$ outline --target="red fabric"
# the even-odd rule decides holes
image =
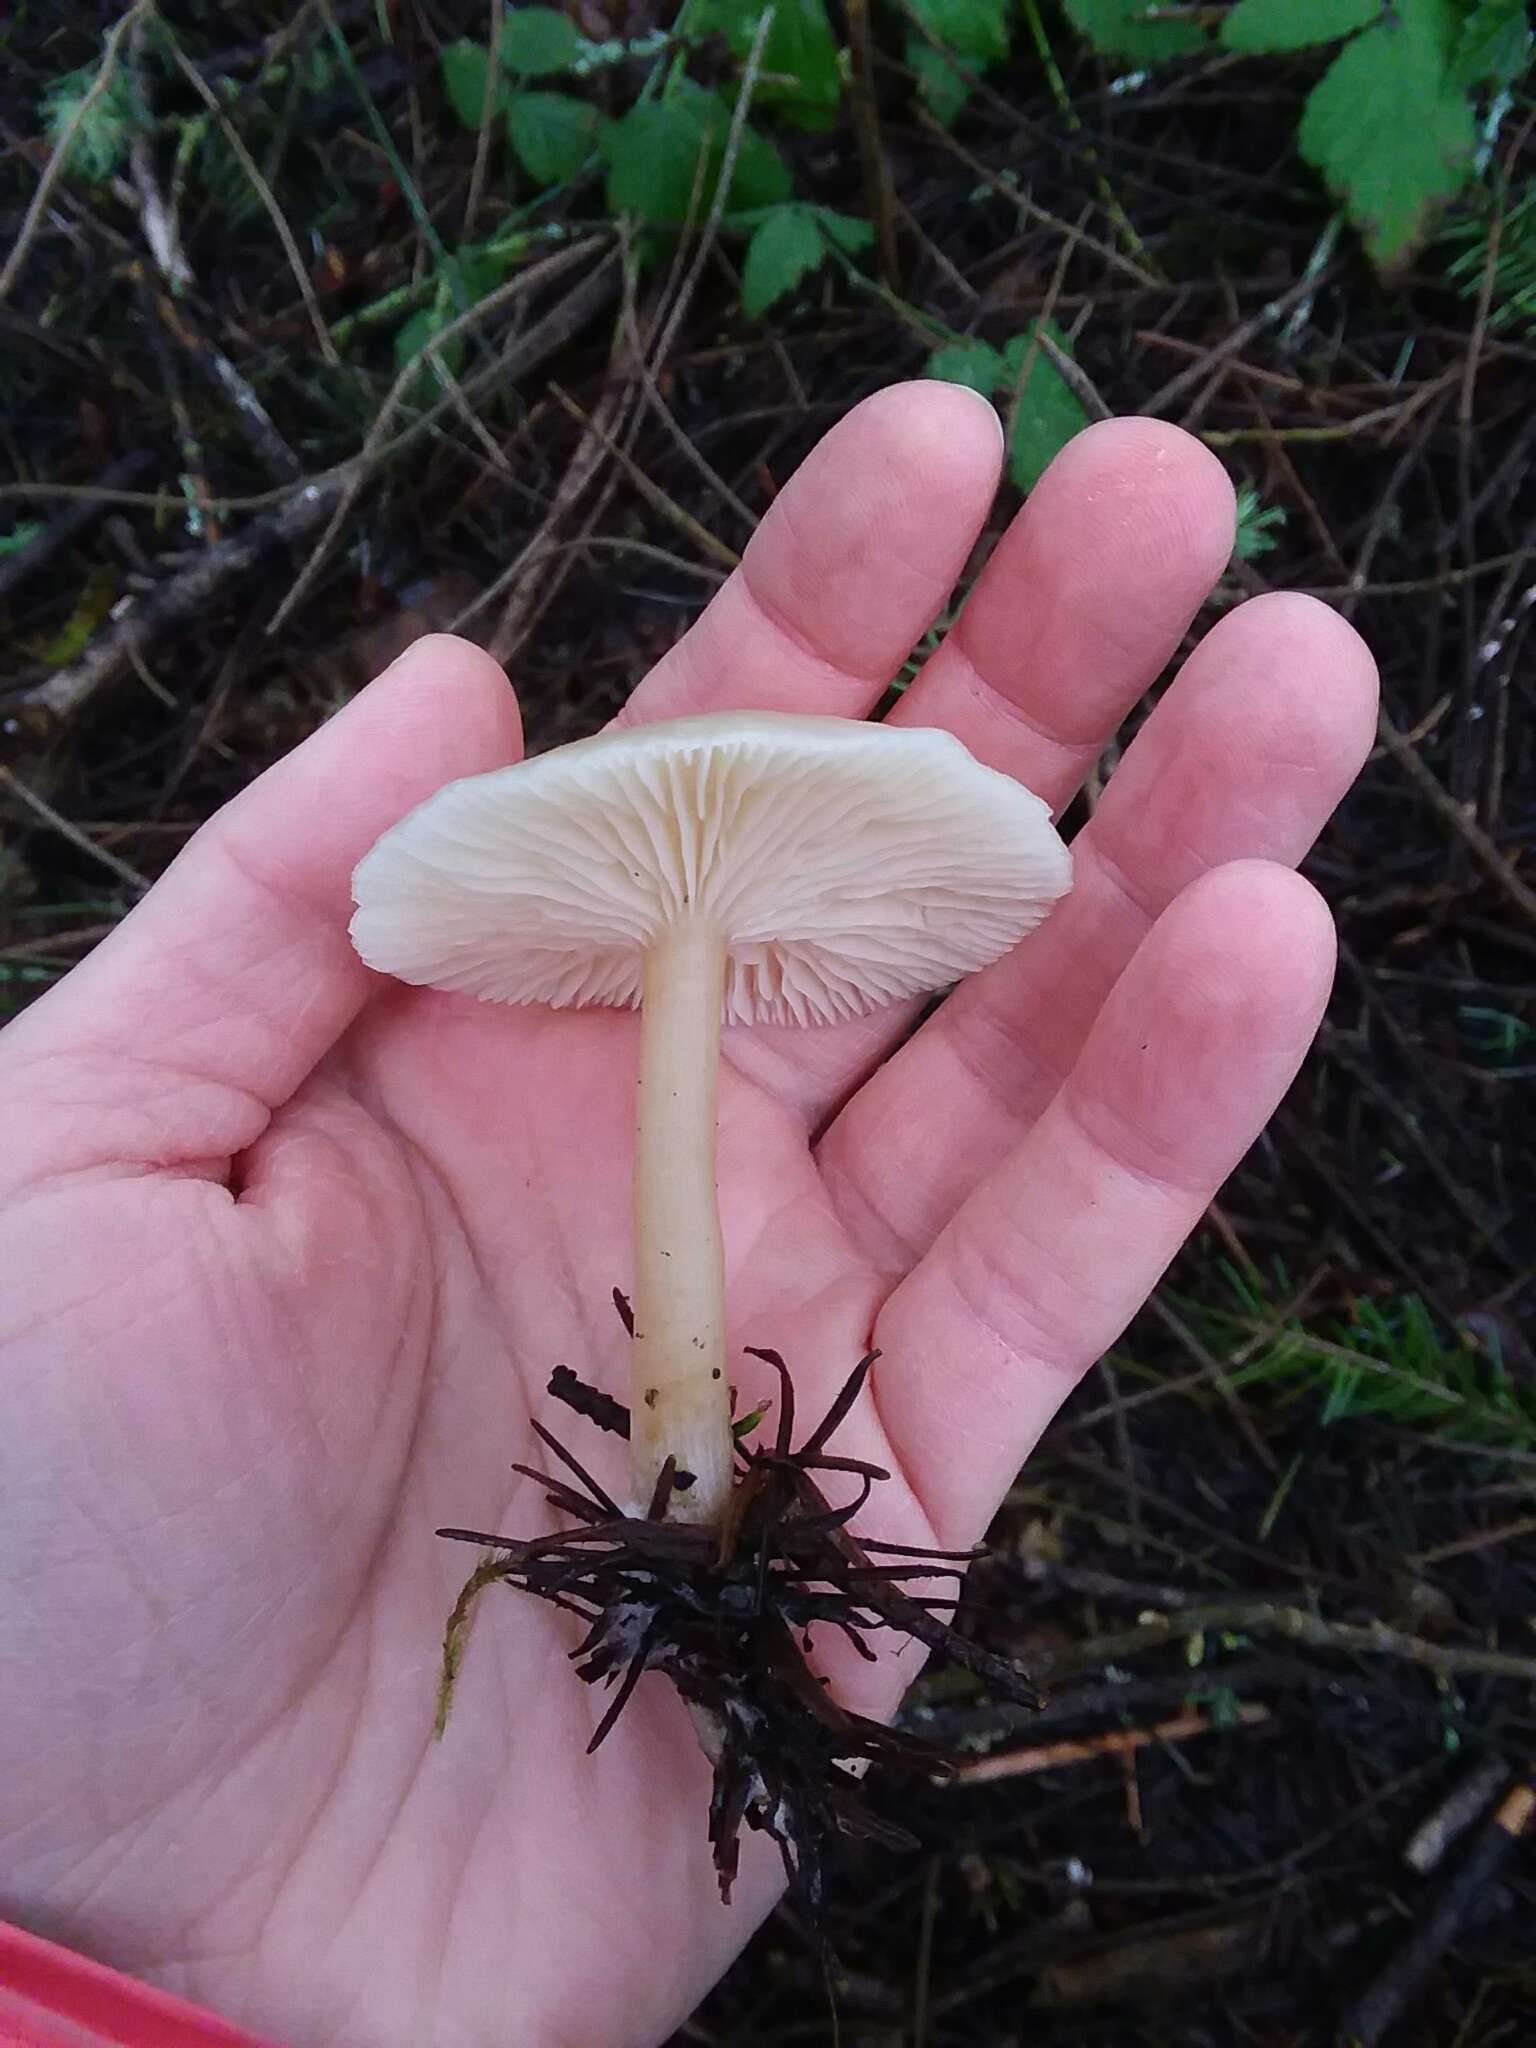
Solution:
[[[274,2048],[232,2025],[181,2000],[116,1973],[102,1965],[15,1928],[0,1924],[0,2048]]]

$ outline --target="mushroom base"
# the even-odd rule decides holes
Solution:
[[[776,1352],[754,1351],[780,1374],[781,1400],[776,1440],[768,1447],[742,1441],[759,1416],[737,1427],[738,1476],[721,1526],[709,1529],[665,1519],[674,1474],[664,1467],[647,1517],[627,1516],[547,1430],[533,1426],[581,1487],[520,1467],[577,1527],[528,1542],[461,1528],[437,1533],[493,1550],[470,1578],[452,1612],[445,1637],[438,1728],[444,1725],[473,1603],[487,1585],[505,1583],[579,1615],[587,1631],[570,1656],[582,1679],[616,1688],[588,1749],[604,1742],[646,1671],[662,1672],[688,1704],[715,1773],[708,1825],[722,1899],[730,1899],[743,1825],[767,1833],[779,1847],[790,1887],[805,1911],[820,1908],[826,1853],[840,1835],[860,1835],[890,1847],[916,1847],[914,1839],[868,1810],[862,1799],[862,1770],[872,1761],[943,1775],[952,1761],[931,1743],[840,1708],[806,1662],[801,1649],[812,1626],[836,1627],[871,1662],[868,1634],[889,1629],[945,1652],[1013,1701],[1039,1703],[1021,1670],[963,1638],[937,1611],[955,1598],[906,1590],[908,1581],[956,1580],[980,1552],[940,1553],[852,1538],[847,1526],[888,1473],[866,1462],[831,1456],[823,1448],[858,1396],[876,1354],[860,1362],[824,1419],[797,1450],[791,1448],[795,1406],[789,1374]],[[628,1410],[562,1368],[553,1375],[549,1391],[597,1426],[628,1435]],[[861,1490],[847,1507],[830,1507],[815,1476],[826,1471],[852,1474]]]

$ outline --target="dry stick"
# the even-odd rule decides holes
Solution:
[[[71,717],[103,686],[116,680],[171,628],[201,613],[230,583],[239,579],[276,545],[303,538],[321,520],[338,495],[340,484],[311,484],[292,493],[285,507],[247,525],[241,532],[206,550],[195,562],[143,597],[99,635],[76,661],[54,673],[24,696],[25,708],[63,722]]]
[[[9,793],[41,822],[141,894],[148,891],[151,885],[148,879],[126,862],[99,845],[18,778],[8,767],[0,764],[0,788]]]
[[[359,456],[291,493],[274,512],[213,549],[123,615],[69,667],[56,672],[22,699],[27,708],[61,720],[75,713],[103,685],[114,680],[169,628],[198,613],[276,545],[304,538],[334,508],[343,507],[394,450],[390,447]],[[612,291],[611,273],[601,265],[512,343],[501,363],[491,366],[479,376],[522,374],[545,361],[577,331]]]
[[[164,293],[156,294],[156,307],[161,321],[205,378],[233,404],[235,421],[259,462],[279,481],[295,482],[302,476],[302,464],[282,436],[259,397],[227,355],[193,328],[184,302],[176,303]]]
[[[1115,417],[1113,410],[1102,396],[1085,369],[1040,326],[1037,330],[1039,346],[1062,380],[1080,401],[1092,419],[1099,421]]]
[[[1354,2048],[1373,2048],[1400,2017],[1437,1962],[1464,1927],[1476,1905],[1496,1879],[1522,1837],[1532,1832],[1536,1819],[1536,1784],[1528,1779],[1510,1788],[1470,1853],[1437,1892],[1430,1910],[1350,2009],[1342,2030]]]
[[[1432,809],[1467,846],[1474,860],[1522,915],[1536,925],[1536,890],[1524,881],[1485,828],[1449,793],[1425,763],[1383,706],[1378,713],[1378,735],[1382,744]],[[1437,422],[1428,420],[1420,444],[1406,452],[1394,469],[1362,546],[1353,581],[1364,582],[1386,524],[1387,515],[1410,468],[1418,460],[1422,443]],[[1343,617],[1351,620],[1359,602],[1359,590],[1351,590],[1338,604]]]
[[[956,1767],[948,1783],[973,1785],[1050,1771],[1107,1756],[1127,1757],[1152,1744],[1183,1741],[1210,1732],[1222,1732],[1232,1724],[1196,1711],[1188,1711],[1145,1729],[1112,1730],[1079,1740],[1066,1740],[967,1760]],[[1244,1726],[1257,1726],[1271,1719],[1270,1709],[1260,1704],[1243,1704],[1237,1709],[1236,1722]]]
[[[1059,251],[1040,311],[1033,322],[1029,340],[1009,394],[1004,427],[1005,447],[1012,448],[1020,401],[1027,388],[1044,341],[1046,324],[1053,316],[1071,259],[1077,245],[1077,234],[1075,229],[1065,238]]]
[[[550,281],[589,256],[601,240],[593,237],[555,253],[512,278],[452,320],[429,343],[401,367],[372,424],[359,455],[350,466],[330,520],[303,569],[266,629],[269,636],[279,630],[314,580],[367,477],[376,465],[390,426],[427,358],[534,286]],[[569,339],[582,322],[568,319],[572,307],[581,304],[583,321],[600,301],[592,292],[605,267],[601,265],[533,328],[511,344],[507,355],[524,355],[531,337],[546,334],[552,325],[560,327],[559,340]],[[505,357],[471,380],[477,384],[492,376],[508,380],[528,365],[510,366]],[[547,352],[542,343],[531,359],[537,361]]]
[[[730,570],[739,566],[740,555],[707,529],[663,490],[609,433],[567,393],[559,385],[551,384],[550,393],[568,414],[599,441],[648,504],[693,541],[700,548]]]
[[[883,145],[874,83],[868,0],[849,0],[846,8],[851,62],[848,81],[849,100],[867,202],[876,230],[876,243],[881,280],[892,289],[898,288],[899,264],[895,230],[895,194],[891,168]]]
[[[1510,1269],[1519,1270],[1525,1263],[1501,1241],[1504,1225],[1459,1181],[1425,1134],[1414,1111],[1406,1106],[1399,1091],[1383,1085],[1372,1072],[1367,1051],[1350,1043],[1350,1036],[1326,1022],[1319,1033],[1319,1045],[1347,1069],[1357,1087],[1399,1129],[1411,1149],[1416,1153],[1483,1246],[1491,1248]]]
[[[113,82],[124,38],[149,8],[150,0],[138,0],[105,36],[98,74],[60,135],[28,207],[16,240],[0,273],[0,303],[9,295],[23,266],[52,195],[64,171],[73,143],[83,124]]]
[[[727,134],[715,190],[693,262],[683,278],[651,354],[652,367],[659,367],[665,360],[689,306],[706,263],[718,236],[746,127],[747,118],[761,63],[762,52],[774,19],[774,9],[770,6],[763,11],[743,69],[741,83]]]
[[[555,535],[601,472],[606,451],[596,434],[584,430],[563,473],[552,502],[535,535],[503,573],[464,610],[454,627],[506,593],[501,615],[488,642],[488,652],[504,666],[509,665],[564,583],[575,560],[568,544],[556,542]],[[602,430],[621,440],[633,427],[633,416],[626,418],[630,400],[614,380],[621,355],[627,347],[643,362],[643,352],[633,315],[633,276],[626,234],[621,223],[621,259],[623,270],[620,318],[610,346],[609,374],[595,412]],[[611,470],[583,522],[580,538],[589,538],[617,483]],[[553,573],[536,576],[534,571],[553,561]]]
[[[1342,606],[1346,600],[1357,601],[1369,598],[1438,594],[1502,570],[1517,569],[1526,562],[1536,560],[1536,542],[1519,549],[1484,559],[1465,568],[1447,570],[1430,577],[1379,582],[1360,581],[1354,578],[1342,585],[1286,587]]]
[[[1110,266],[1121,270],[1143,289],[1162,292],[1169,289],[1166,283],[1108,242],[1089,234],[1081,225],[1076,227],[1037,204],[1028,194],[1013,187],[945,130],[927,109],[918,108],[919,125],[997,196],[1013,205],[1022,220],[1050,228],[1060,235],[1074,235],[1084,248],[1091,250]]]
[[[331,336],[293,234],[269,184],[212,89],[186,57],[173,37],[167,33],[166,42],[176,63],[215,118],[223,135],[267,212],[280,241],[323,356],[334,369],[345,368]]]
[[[487,170],[492,116],[498,100],[501,82],[500,49],[505,8],[502,0],[490,0],[490,27],[487,45],[487,64],[473,167],[460,233],[461,243],[470,241],[483,190]]]
[[[742,520],[749,534],[756,530],[757,517],[708,460],[682,427],[662,396],[654,369],[647,360],[630,301],[626,305],[623,318],[627,335],[631,341],[635,367],[646,400],[679,451],[709,489]]]
[[[92,486],[0,482],[0,500],[77,502],[134,507],[163,514],[176,495],[163,490],[141,492]],[[434,430],[438,422],[456,406],[455,397],[445,394],[369,455],[370,470],[378,470]],[[569,339],[615,289],[601,265],[590,278],[579,283],[552,309],[551,320],[566,312],[570,315]],[[220,494],[216,502],[221,517],[235,511],[263,513],[287,506],[293,495],[293,486],[246,494]],[[519,375],[528,367],[520,358],[509,367],[504,358],[477,370],[460,388],[472,398],[507,375]],[[306,478],[302,488],[327,489],[352,477],[367,445],[363,452],[340,460]],[[600,245],[602,237],[593,237],[563,253],[568,256],[587,252]],[[535,281],[531,272],[522,274],[521,284]]]
[[[143,233],[157,267],[175,292],[192,281],[192,273],[181,248],[174,218],[160,191],[153,167],[150,138],[153,116],[143,76],[143,56],[147,16],[140,16],[130,35],[127,67],[135,114],[129,144],[129,167]]]
[[[601,535],[585,531],[564,539],[548,538],[549,520],[513,563],[456,615],[443,630],[458,633],[487,604],[494,601],[538,566],[591,551],[634,554],[668,568],[701,578],[717,587],[726,580],[724,572],[647,542],[623,536]],[[519,589],[514,586],[501,622],[486,647],[503,666],[508,666],[544,605],[544,592],[541,588],[531,607],[519,605]]]
[[[1466,844],[1472,857],[1512,906],[1536,926],[1536,889],[1526,883],[1488,832],[1450,795],[1383,708],[1378,717],[1378,733],[1382,744],[1434,811]]]
[[[1139,410],[1148,415],[1161,414],[1201,382],[1209,373],[1245,348],[1250,341],[1280,319],[1319,282],[1332,278],[1329,271],[1322,280],[1301,279],[1279,297],[1269,302],[1256,314],[1231,331],[1145,401]]]
[[[1149,1297],[1148,1308],[1200,1366],[1206,1379],[1223,1401],[1232,1420],[1252,1452],[1272,1477],[1278,1477],[1279,1465],[1234,1386],[1226,1369],[1159,1291]]]
[[[7,598],[50,560],[64,546],[92,525],[103,509],[101,501],[87,498],[69,505],[43,530],[16,552],[0,560],[0,601]],[[106,472],[103,481],[108,489],[127,482],[146,468],[151,460],[147,450],[139,450],[117,460]]]
[[[1260,1600],[1223,1602],[1184,1609],[1173,1615],[1151,1617],[1136,1627],[1035,1656],[1032,1667],[1042,1680],[1055,1680],[1207,1632],[1272,1631],[1306,1647],[1338,1653],[1393,1656],[1447,1677],[1473,1672],[1536,1684],[1536,1658],[1476,1648],[1441,1645],[1390,1628],[1380,1621],[1362,1624],[1328,1621],[1298,1607]]]
[[[520,549],[513,561],[456,616],[449,630],[458,632],[465,622],[507,593],[501,616],[488,643],[488,652],[505,667],[522,642],[534,615],[568,572],[568,562],[537,592],[531,572],[557,555],[556,531],[587,490],[599,470],[606,450],[598,432],[588,427],[582,435],[556,489],[550,508],[531,539]],[[617,394],[609,388],[601,396],[593,422],[606,434],[609,423],[604,414],[610,414],[621,404]]]
[[[1511,1766],[1500,1756],[1485,1758],[1474,1770],[1458,1780],[1451,1790],[1417,1826],[1402,1849],[1402,1860],[1416,1875],[1426,1876],[1440,1864],[1452,1843],[1483,1814],[1504,1789],[1512,1774]]]

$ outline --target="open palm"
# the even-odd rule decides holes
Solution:
[[[606,2048],[657,2041],[727,1963],[775,1893],[777,1856],[754,1839],[732,1908],[719,1905],[702,1822],[708,1772],[670,1688],[650,1678],[595,1761],[582,1753],[604,1702],[570,1673],[571,1629],[534,1602],[495,1592],[479,1617],[445,1742],[430,1737],[440,1627],[474,1553],[433,1540],[444,1520],[535,1534],[550,1512],[509,1470],[544,1418],[613,1482],[618,1447],[550,1407],[544,1388],[557,1363],[623,1391],[626,1351],[609,1292],[627,1281],[635,1020],[615,1013],[512,1012],[378,982],[345,939],[350,868],[380,830],[442,781],[516,757],[517,710],[499,669],[464,643],[429,639],[210,824],[110,943],[0,1038],[0,1644],[0,1912],[295,2043]],[[1308,600],[1276,596],[1239,608],[1209,634],[1119,767],[1077,844],[1077,888],[1043,930],[892,1051],[909,1020],[727,1035],[719,1163],[734,1341],[781,1349],[813,1414],[872,1340],[885,1355],[841,1442],[891,1468],[870,1528],[900,1541],[973,1540],[1058,1400],[1125,1324],[1286,1087],[1314,1028],[1332,971],[1327,913],[1290,872],[1358,767],[1372,732],[1372,666],[1347,626]],[[1061,806],[1171,653],[1228,556],[1232,495],[1215,462],[1177,430],[1135,420],[1092,428],[1064,453],[999,546],[961,619],[894,715],[950,730]],[[932,385],[893,388],[858,408],[818,447],[763,523],[742,569],[635,695],[626,719],[747,706],[864,716],[956,582],[992,498],[1000,457],[995,421],[971,395]],[[897,1657],[832,1676],[865,1711],[889,1712],[912,1668]]]

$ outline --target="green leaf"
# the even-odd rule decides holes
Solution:
[[[823,0],[775,0],[774,15],[761,53],[760,76],[754,92],[754,105],[779,109],[799,126],[821,131],[834,125],[841,97],[838,48]],[[693,0],[686,12],[685,27],[690,34],[720,34],[737,57],[744,59],[751,50],[764,9],[762,0]]]
[[[925,373],[999,399],[1005,411],[1012,406],[1013,425],[1009,443],[1009,475],[1022,492],[1029,492],[1060,449],[1087,424],[1087,415],[1079,399],[1043,351],[1032,344],[1033,332],[1013,337],[1001,352],[976,338],[948,344],[932,352]],[[1051,325],[1047,330],[1059,347],[1067,347],[1066,337]],[[1028,360],[1030,366],[1022,388],[1015,388]]]
[[[602,133],[601,146],[608,165],[607,198],[609,207],[657,225],[679,224],[688,218],[691,204],[701,216],[709,208],[723,160],[731,113],[722,100],[685,78],[679,78],[666,99],[640,103]],[[749,127],[743,134],[727,201],[732,212],[777,204],[790,197],[791,179],[787,166],[772,145]]]
[[[499,52],[501,65],[517,78],[539,78],[569,71],[582,55],[582,38],[569,16],[554,8],[509,6],[503,18]]]
[[[817,206],[813,211],[824,235],[847,255],[858,255],[873,246],[876,232],[870,221]]]
[[[1065,12],[1076,27],[1101,53],[1141,64],[1153,64],[1210,47],[1204,29],[1194,22],[1145,20],[1153,0],[1065,0]]]
[[[1338,40],[1383,18],[1383,0],[1240,0],[1221,23],[1220,40],[1228,50],[1256,54],[1284,52]]]
[[[1030,357],[1033,333],[1011,339],[1003,353],[1006,388],[1013,402],[1013,418],[1009,444],[1009,474],[1022,493],[1032,489],[1055,456],[1089,421],[1081,401],[1043,350],[1035,344],[1027,376],[1022,387],[1015,392],[1019,377]],[[1060,348],[1068,349],[1067,337],[1051,323],[1046,330]]]
[[[439,58],[446,96],[453,111],[464,127],[474,132],[480,128],[487,84],[490,74],[489,53],[485,47],[472,41],[462,39],[442,47]],[[505,100],[505,87],[497,90],[496,100]]]
[[[1450,55],[1460,19],[1451,0],[1398,0],[1394,17],[1359,35],[1342,50],[1307,100],[1299,132],[1300,151],[1344,202],[1374,262],[1382,268],[1406,261],[1423,241],[1435,209],[1459,190],[1471,171],[1477,139],[1471,104],[1450,75]]]
[[[394,337],[393,352],[397,369],[403,369],[445,325],[445,312],[435,303],[420,309],[404,322]]]
[[[916,76],[920,96],[935,119],[945,128],[950,127],[961,112],[970,94],[970,86],[950,60],[914,32],[907,37],[906,62]]]
[[[970,63],[973,70],[1005,58],[1010,47],[1009,10],[1005,0],[908,0],[908,10],[938,45]]]
[[[988,344],[978,340],[967,340],[939,347],[930,356],[924,373],[930,377],[962,385],[988,397],[1004,383],[1007,373],[1003,356]]]
[[[40,521],[22,520],[8,533],[0,534],[0,558],[14,554],[26,548],[44,529]]]
[[[1456,46],[1452,69],[1455,82],[1470,89],[1482,85],[1509,87],[1522,75],[1530,56],[1532,37],[1525,0],[1482,0],[1462,26]]]
[[[506,105],[509,144],[531,178],[540,186],[555,185],[577,174],[596,146],[602,119],[598,108],[571,95],[541,91],[512,92]]]
[[[790,203],[771,209],[753,234],[744,259],[742,286],[742,309],[749,319],[760,319],[771,306],[791,292],[803,278],[821,266],[827,254],[827,244],[812,208]]]

